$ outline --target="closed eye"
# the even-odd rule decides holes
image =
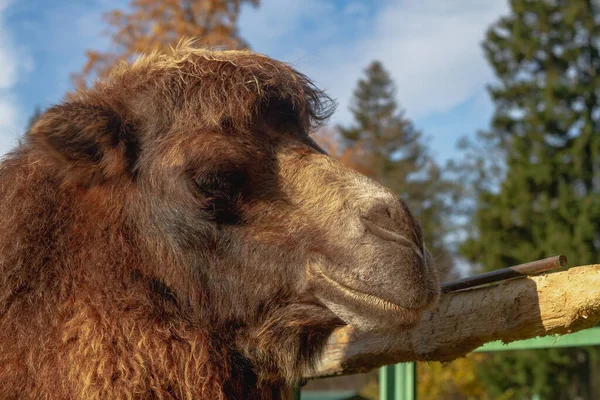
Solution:
[[[214,194],[221,193],[223,194],[237,192],[244,186],[246,178],[244,173],[241,171],[236,169],[234,170],[217,170],[200,175],[193,178],[199,189],[207,194]]]
[[[202,206],[202,210],[207,213],[207,217],[217,223],[229,225],[239,223],[240,219],[239,206],[243,190],[246,183],[246,176],[242,171],[236,170],[221,171],[216,171],[207,173],[200,176],[193,177]]]

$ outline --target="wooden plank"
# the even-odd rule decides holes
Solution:
[[[488,342],[495,341],[509,342],[554,334],[567,334],[594,326],[600,319],[600,265],[589,265],[550,274],[504,282],[498,285],[444,294],[437,308],[424,314],[421,323],[409,331],[401,332],[396,335],[359,332],[350,327],[341,328],[333,334],[326,349],[315,370],[305,372],[306,378],[313,378],[361,372],[384,365],[413,361],[448,361],[461,357]]]

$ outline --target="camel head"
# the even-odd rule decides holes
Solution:
[[[107,221],[127,227],[139,275],[147,276],[190,322],[228,337],[228,342],[255,365],[291,376],[298,365],[296,358],[311,358],[334,328],[347,323],[361,330],[399,331],[416,324],[424,310],[434,305],[439,295],[439,282],[419,224],[399,195],[331,158],[311,139],[310,132],[330,116],[332,101],[303,75],[287,65],[252,52],[199,50],[183,45],[169,55],[152,54],[116,69],[110,78],[48,110],[28,134],[29,143],[65,187],[76,188],[81,218],[96,216],[99,226]]]

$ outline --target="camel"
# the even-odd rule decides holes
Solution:
[[[249,51],[216,51],[197,49],[185,42],[168,53],[152,53],[116,67],[110,77],[87,90],[68,94],[63,102],[48,109],[0,164],[0,398],[12,399],[275,399],[302,379],[302,372],[314,365],[332,331],[348,323],[360,330],[402,331],[418,323],[423,311],[433,306],[439,297],[439,281],[418,223],[398,195],[328,156],[309,136],[333,113],[334,102],[305,76],[286,64]]]

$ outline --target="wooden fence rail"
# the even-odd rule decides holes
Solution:
[[[362,372],[379,366],[403,362],[424,360],[433,361],[448,361],[458,358],[488,342],[500,340],[508,342],[553,334],[567,334],[594,326],[600,319],[600,264],[573,268],[561,272],[503,282],[497,285],[444,294],[437,308],[425,313],[420,324],[411,330],[394,335],[381,335],[359,332],[349,327],[342,328],[332,335],[328,346],[316,369],[305,373],[306,378],[314,378]]]

